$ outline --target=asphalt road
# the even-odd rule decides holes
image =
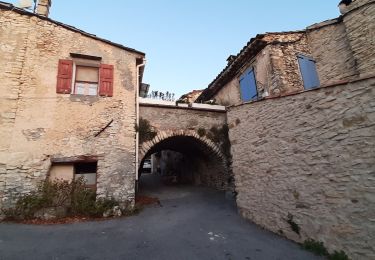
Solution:
[[[183,186],[169,187],[161,187],[157,185],[149,185],[145,182],[148,192],[153,195],[157,194],[161,202],[161,206],[157,205],[148,207],[136,216],[105,221],[80,223],[62,225],[40,226],[13,224],[4,223],[0,225],[0,259],[150,259],[177,260],[184,259],[188,260],[199,259],[242,259],[246,260],[265,259],[298,259],[305,260],[318,258],[302,249],[296,244],[264,230],[244,220],[237,215],[234,203],[225,197],[223,193],[204,188]]]

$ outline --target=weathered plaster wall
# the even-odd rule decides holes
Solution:
[[[19,194],[34,190],[37,182],[45,179],[51,164],[51,158],[57,158],[94,155],[98,157],[98,184],[97,191],[99,196],[113,196],[122,201],[133,200],[134,196],[135,168],[134,160],[135,152],[135,105],[136,59],[138,55],[90,38],[47,21],[35,17],[23,15],[14,12],[1,10],[0,21],[1,48],[0,69],[1,111],[0,166],[0,207],[10,205]],[[79,53],[102,57],[102,63],[114,65],[114,96],[105,98],[101,97],[82,98],[70,95],[56,94],[56,82],[58,59],[70,59],[70,53]],[[102,133],[96,137],[94,136],[113,119],[112,124]]]
[[[230,106],[228,105],[240,104],[242,103],[240,90],[239,79],[235,77],[221,89],[216,94],[213,98],[216,102],[217,104],[221,105]]]
[[[243,216],[274,232],[280,233],[293,240],[300,241],[310,238],[323,242],[331,250],[344,250],[353,259],[371,259],[375,257],[374,233],[375,207],[375,95],[375,78],[347,84],[318,89],[291,96],[267,100],[230,108],[228,112],[228,122],[230,126],[230,139],[232,144],[233,166],[236,188],[238,194],[237,201],[240,212]],[[301,229],[301,237],[294,233],[286,221],[289,213],[294,216],[294,220]]]
[[[219,90],[213,98],[215,99],[217,104],[229,106],[230,105],[236,105],[242,103],[240,90],[240,86],[239,81],[241,76],[244,72],[250,68],[253,68],[254,70],[257,85],[258,95],[259,97],[263,97],[266,91],[269,93],[272,88],[271,75],[273,69],[271,65],[270,54],[271,46],[266,46],[256,57],[243,66],[243,67],[231,81],[226,84],[223,88]]]
[[[70,182],[74,179],[74,165],[64,164],[60,165],[52,165],[49,172],[49,179],[53,181],[57,181],[62,180]]]

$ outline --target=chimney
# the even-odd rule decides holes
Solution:
[[[343,0],[338,4],[340,12],[342,15],[348,12],[348,7],[352,2],[352,0]]]
[[[237,56],[233,55],[230,55],[227,59],[228,64],[235,60]]]
[[[37,14],[43,16],[48,17],[49,15],[49,10],[51,6],[51,1],[53,0],[38,0],[36,11]]]

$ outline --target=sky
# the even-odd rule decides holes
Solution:
[[[226,60],[229,55],[238,53],[249,40],[257,34],[267,32],[289,31],[303,29],[310,25],[339,16],[338,5],[339,0],[264,0],[260,1],[250,0],[52,0],[50,18],[73,26],[106,39],[146,53],[147,62],[143,82],[152,85],[150,90],[167,91],[174,93],[178,97],[194,89],[205,89],[226,65]],[[10,3],[16,3],[20,0],[11,0]]]

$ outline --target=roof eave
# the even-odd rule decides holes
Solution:
[[[213,97],[220,89],[234,77],[238,74],[238,72],[248,61],[254,57],[263,49],[270,43],[262,40],[264,35],[257,35],[257,37],[251,39],[248,43],[240,52],[237,56],[232,62],[228,63],[227,67],[215,78],[196,100],[198,102],[206,101]]]

